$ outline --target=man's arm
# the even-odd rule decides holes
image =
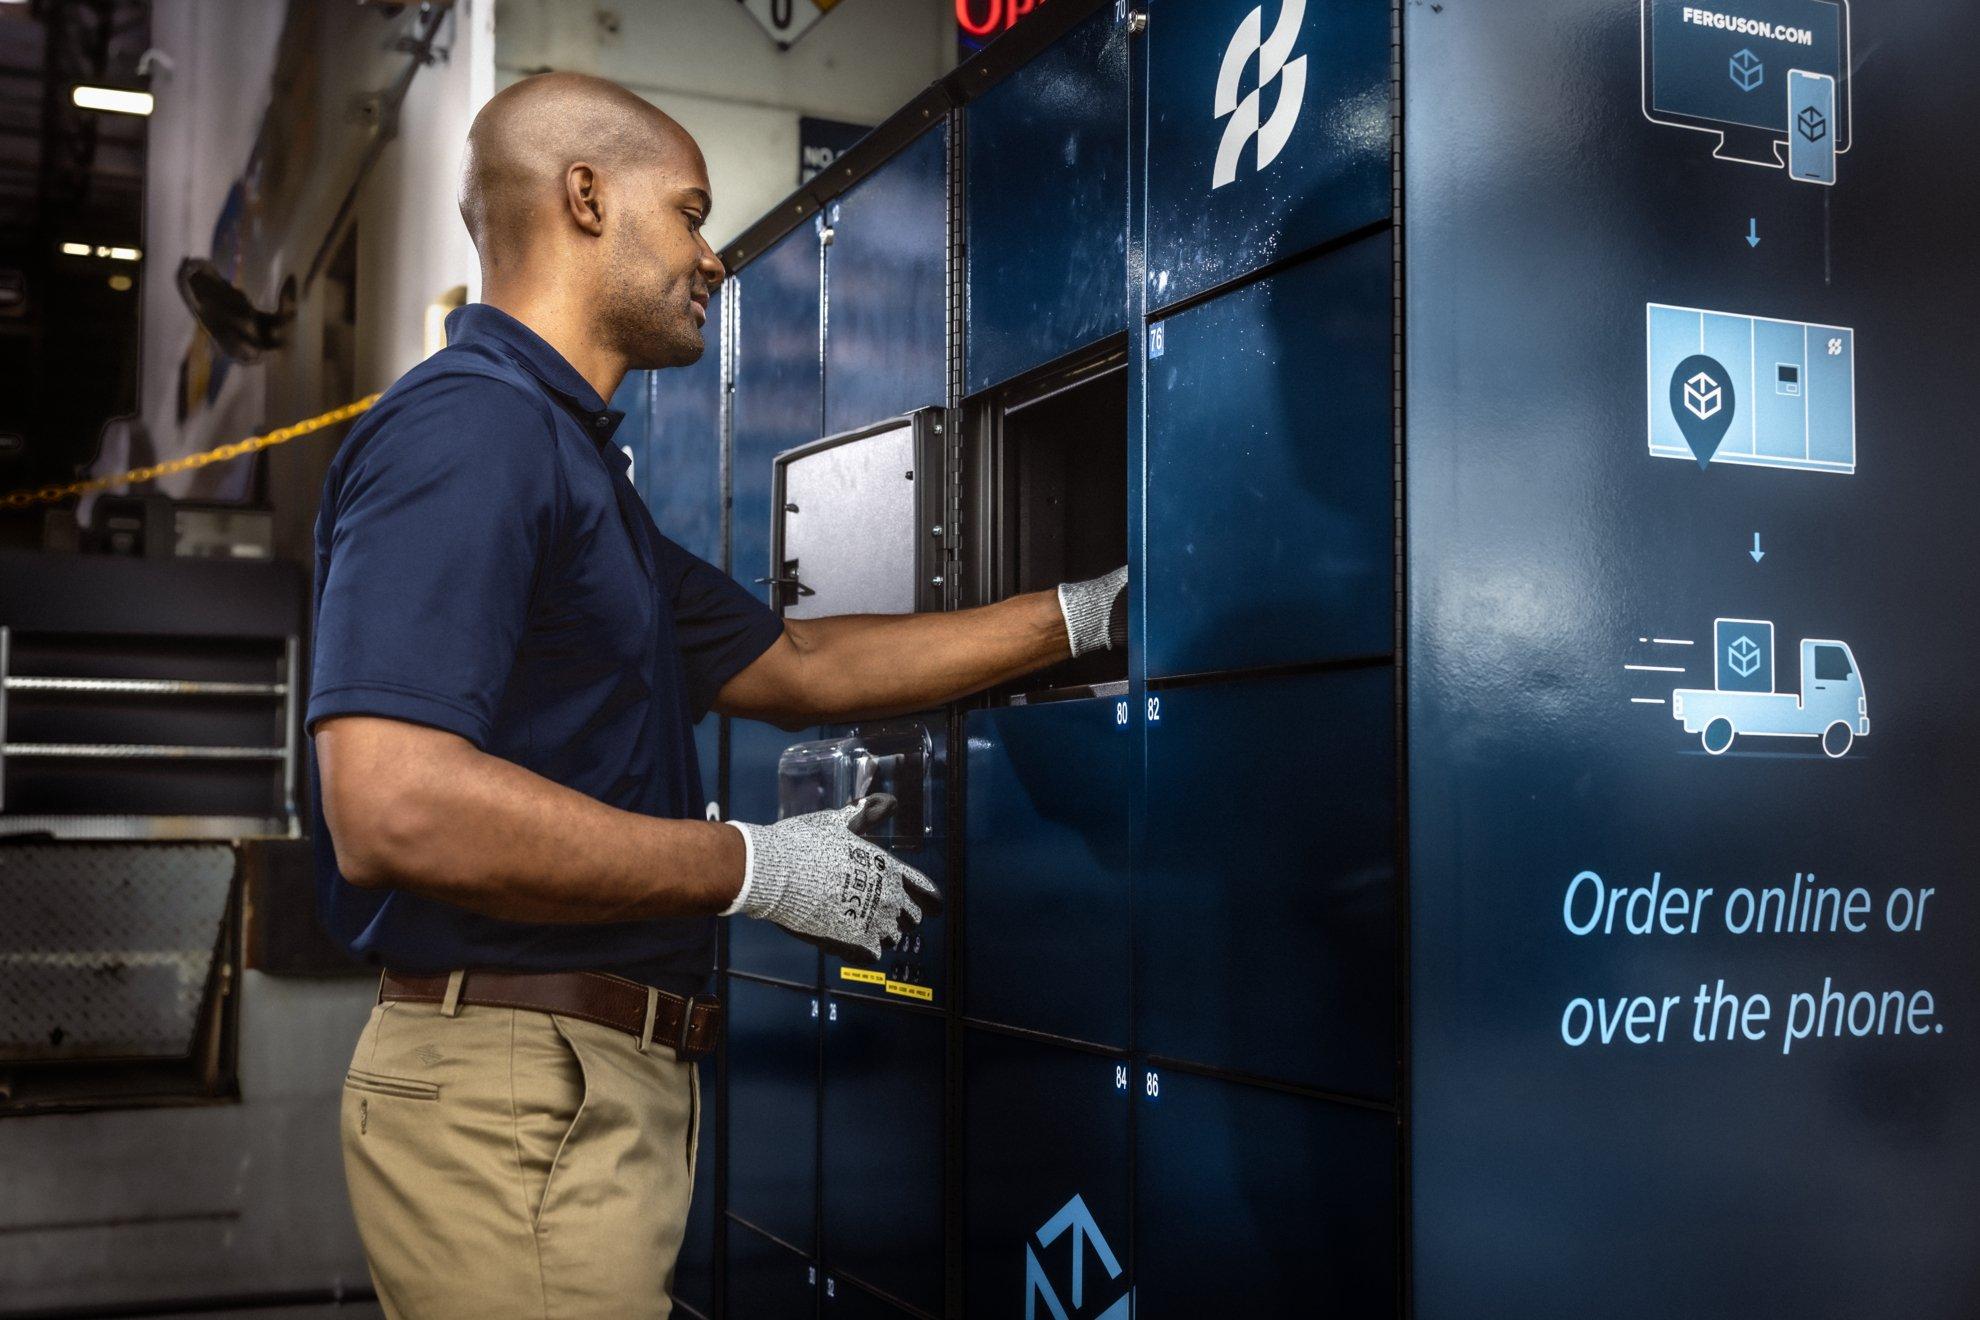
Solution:
[[[1068,658],[1071,654],[1064,617],[1053,591],[1020,596],[967,611],[905,615],[854,615],[785,621],[783,638],[721,688],[714,707],[723,714],[766,721],[791,730],[821,722],[873,718],[925,710]]]
[[[602,922],[718,914],[736,897],[744,875],[745,845],[737,830],[712,822],[665,819],[619,810],[480,750],[462,736],[400,720],[354,715],[323,719],[315,733],[325,816],[344,878],[362,887],[398,889],[506,920],[522,922]]]

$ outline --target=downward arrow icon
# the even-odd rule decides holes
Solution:
[[[1755,563],[1758,564],[1764,557],[1765,552],[1761,548],[1761,536],[1757,531],[1754,535],[1753,549],[1749,552]]]
[[[1757,231],[1757,217],[1755,218],[1750,218],[1750,225],[1747,240],[1751,247],[1757,247],[1758,243],[1761,241]]]

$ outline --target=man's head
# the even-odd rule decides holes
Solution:
[[[459,198],[460,210],[481,259],[484,287],[513,291],[552,289],[582,302],[604,342],[637,370],[684,365],[701,357],[707,299],[724,274],[719,260],[700,234],[712,203],[704,158],[692,138],[670,117],[625,89],[601,78],[551,72],[530,77],[498,93],[482,108],[470,129]]]

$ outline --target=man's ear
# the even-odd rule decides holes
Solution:
[[[588,234],[596,236],[602,233],[602,210],[599,202],[597,177],[592,167],[580,161],[567,168],[565,178],[567,207],[573,221]]]

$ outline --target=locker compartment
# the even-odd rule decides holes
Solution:
[[[728,1101],[730,1109],[728,1210],[783,1240],[805,1251],[815,1248],[819,1003],[815,995],[731,976],[728,983],[727,1016]]]
[[[828,996],[823,1111],[823,1258],[831,1270],[924,1311],[940,1313],[943,1293],[943,1136],[944,1020],[924,1010],[836,995]]]
[[[1391,7],[1362,0],[1305,0],[1256,7],[1254,0],[1149,0],[1148,12],[1147,306],[1158,309],[1386,218],[1391,211]],[[1247,29],[1247,14],[1256,8],[1264,23]]]
[[[1136,894],[1138,1045],[1149,1053],[1331,1091],[1386,1098],[1395,1094],[1396,1025],[1394,673],[1382,667],[1161,690],[1147,730],[1147,825]]]
[[[739,719],[730,721],[729,818],[763,825],[777,820],[779,811],[778,764],[785,749],[794,743],[818,738],[823,731],[815,728],[792,733],[764,723]],[[729,919],[728,965],[731,969],[811,987],[819,985],[820,966],[818,950],[767,921],[737,916]]]
[[[815,1263],[731,1217],[728,1226],[725,1268],[727,1320],[816,1320],[818,1313],[818,1269]]]
[[[1397,1125],[1391,1114],[1164,1069],[1144,1070],[1137,1077],[1135,1320],[1194,1320],[1213,1315],[1272,1317],[1383,1317],[1397,1314]]]
[[[872,722],[833,731],[841,735],[816,746],[834,749],[824,759],[833,769],[814,768],[796,785],[787,773],[783,779],[787,813],[795,808],[818,810],[829,804],[815,795],[826,778],[834,783],[831,805],[843,805],[871,791],[895,796],[896,811],[866,836],[928,876],[948,901],[948,734],[944,715],[933,714],[915,718]],[[852,965],[828,954],[825,959],[825,985],[835,991],[933,1005],[948,1003],[947,909],[928,915],[874,966]],[[787,756],[785,771],[793,768]]]
[[[882,1299],[852,1280],[827,1274],[821,1316],[828,1320],[914,1320],[916,1313],[901,1308]]]
[[[845,431],[918,408],[947,402],[947,132],[939,127],[921,137],[831,205],[825,214],[831,237],[827,250],[828,315],[825,338],[825,433]]]
[[[1389,654],[1393,649],[1394,530],[1390,249],[1388,236],[1378,235],[1172,317],[1152,328],[1148,351],[1147,546],[1148,673],[1155,677]]]
[[[715,1171],[718,1160],[718,1101],[715,1066],[710,1062],[699,1066],[699,1093],[701,1109],[691,1205],[683,1243],[678,1257],[671,1293],[674,1300],[709,1318],[714,1314],[715,1283],[715,1235],[716,1205]]]
[[[1123,330],[1127,319],[1126,249],[1128,88],[1126,31],[1108,7],[1090,17],[966,108],[966,390],[977,392]]]
[[[777,454],[824,435],[820,344],[820,242],[815,227],[806,225],[785,236],[735,277],[733,310],[736,315],[731,454],[731,573],[744,584],[758,584],[765,600],[772,599],[766,582],[771,575],[772,461]]]
[[[1015,1315],[1022,1296],[1026,1312],[1058,1314],[1089,1316],[1112,1315],[1111,1306],[1128,1295],[1128,1127],[1130,1087],[1140,1076],[1124,1059],[977,1030],[965,1034],[963,1196],[966,1316],[994,1320]]]
[[[850,614],[901,614],[943,608],[948,569],[944,523],[948,437],[944,410],[933,408],[817,440],[777,455],[773,480],[773,601],[785,618],[802,619]]]
[[[1138,726],[1120,721],[1119,699],[1102,698],[971,711],[965,721],[967,757],[964,855],[968,879],[963,894],[968,935],[962,951],[966,1014],[975,1018],[1123,1048],[1128,1042],[1129,934],[1128,785],[1138,768]]]
[[[966,604],[992,601],[1106,574],[1127,562],[1127,375],[1124,349],[1113,346],[1076,365],[984,396],[968,404],[964,423],[973,455],[968,461],[966,503],[976,514],[964,522],[975,543],[964,555],[974,558]],[[996,693],[997,701],[1024,702],[1113,690],[1128,676],[1125,648],[1087,654],[1022,678]]]

